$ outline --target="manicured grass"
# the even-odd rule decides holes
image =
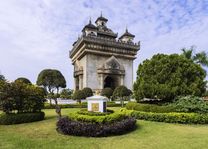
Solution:
[[[85,137],[65,136],[60,134],[56,132],[56,124],[57,118],[54,109],[47,109],[49,110],[44,110],[46,114],[46,120],[43,121],[24,124],[13,125],[3,126],[0,125],[0,148],[5,149],[9,148],[10,149],[14,148],[15,149],[49,148],[51,149],[56,148],[79,148],[100,149],[105,148],[121,149],[125,148],[132,149],[183,149],[206,149],[208,140],[208,125],[189,125],[171,124],[155,122],[143,121],[137,121],[138,129],[130,133],[123,135],[104,138],[89,138]],[[71,108],[73,109],[63,109],[61,114],[65,115],[70,112],[78,110],[80,109]],[[119,108],[114,108],[115,111]]]

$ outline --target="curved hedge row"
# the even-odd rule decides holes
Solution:
[[[131,112],[133,112],[129,110],[127,111],[123,111],[117,112],[107,115],[101,116],[97,116],[85,115],[77,113],[71,113],[69,114],[69,118],[74,121],[77,121],[91,123],[112,123],[118,121],[119,121],[126,118],[127,117],[131,116]]]
[[[208,124],[208,114],[189,113],[178,113],[174,112],[170,113],[155,113],[149,112],[133,111],[132,114],[132,116],[136,117],[138,119],[153,121],[161,122],[172,123],[192,124]]]
[[[103,116],[108,115],[114,113],[114,111],[109,109],[107,109],[107,112],[99,112],[87,111],[87,109],[83,109],[85,110],[78,111],[77,113],[83,115],[96,116]]]
[[[37,121],[43,120],[45,116],[45,113],[43,112],[39,112],[35,113],[22,113],[18,114],[14,113],[8,114],[0,114],[0,124],[5,125],[17,124],[24,123],[32,122]]]
[[[106,123],[93,123],[78,121],[73,120],[68,118],[69,117],[63,117],[65,118],[61,118],[57,123],[57,131],[62,133],[66,135],[86,136],[95,137],[105,137],[111,135],[119,135],[132,130],[136,127],[136,122],[135,118],[129,117],[127,117],[119,121],[115,121],[112,123],[104,124]]]

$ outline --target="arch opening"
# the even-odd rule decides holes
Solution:
[[[115,89],[116,84],[114,83],[116,83],[115,79],[109,76],[107,76],[104,81],[104,88],[108,88]]]

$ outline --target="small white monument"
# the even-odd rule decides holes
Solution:
[[[106,112],[107,104],[107,102],[108,98],[103,96],[97,95],[93,96],[87,98],[88,107],[88,111],[99,112]]]

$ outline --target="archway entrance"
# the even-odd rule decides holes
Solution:
[[[106,87],[114,89],[115,87],[115,79],[109,76],[107,76],[104,81],[104,88],[108,88]]]

